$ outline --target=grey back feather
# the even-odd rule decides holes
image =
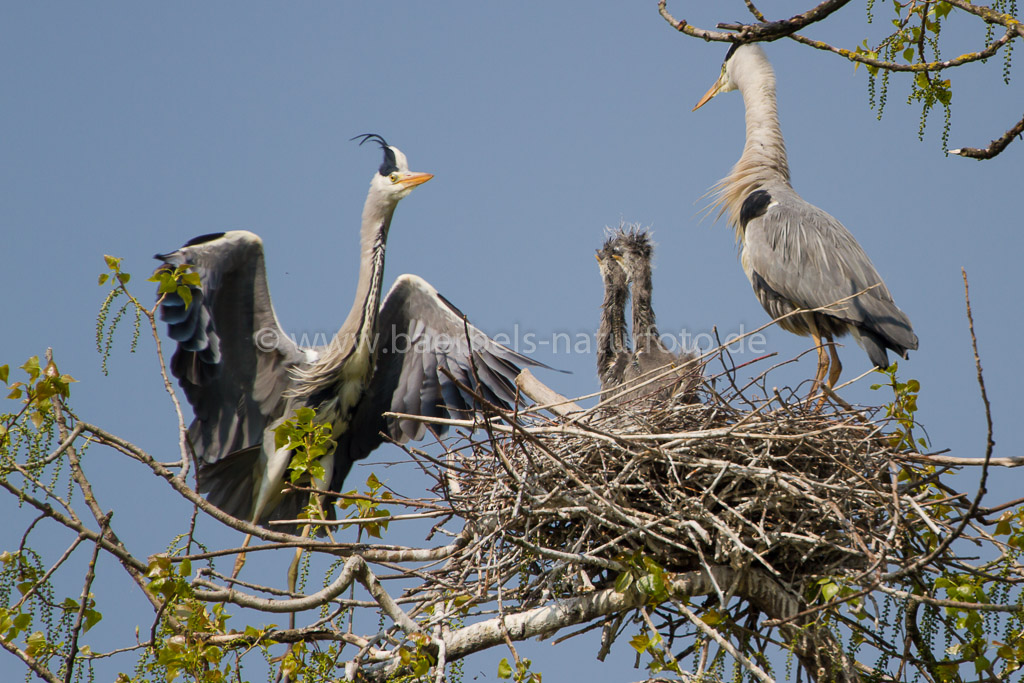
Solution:
[[[828,314],[858,328],[903,356],[908,349],[917,349],[918,341],[908,317],[896,306],[888,289],[867,255],[852,235],[840,222],[824,211],[804,201],[788,184],[776,183],[764,187],[772,199],[764,213],[751,219],[745,226],[744,268],[754,284],[754,274],[776,293],[801,308],[810,309],[828,305],[867,289],[865,293],[828,310]]]

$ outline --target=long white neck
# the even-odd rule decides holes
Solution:
[[[347,350],[367,340],[367,335],[375,335],[382,292],[382,284],[386,243],[391,220],[395,209],[394,205],[383,206],[379,201],[375,202],[372,192],[368,197],[363,211],[360,241],[360,264],[358,281],[351,309],[335,338],[335,345]]]
[[[376,349],[377,322],[380,305],[386,242],[396,203],[383,201],[372,187],[364,206],[360,239],[360,264],[358,280],[352,306],[344,322],[331,343],[312,366],[297,371],[297,385],[294,390],[295,395],[308,397],[330,385],[337,380],[342,369],[354,350],[366,342]],[[366,371],[373,371],[371,362]]]
[[[746,141],[742,155],[729,174],[715,186],[717,196],[713,206],[719,207],[719,215],[727,213],[728,221],[735,228],[737,240],[742,240],[742,231],[739,220],[742,203],[750,193],[771,182],[789,183],[790,177],[785,147],[778,119],[775,76],[771,66],[759,48],[758,49],[736,54],[732,59],[742,59],[742,63],[733,64],[735,73],[734,80],[744,99],[746,126]]]

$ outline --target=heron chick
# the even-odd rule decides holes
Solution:
[[[833,339],[850,333],[865,350],[872,363],[879,368],[889,367],[887,348],[904,357],[919,344],[908,317],[895,304],[888,289],[859,243],[837,219],[802,199],[791,186],[786,150],[778,120],[774,71],[760,45],[735,43],[728,51],[718,80],[694,107],[694,111],[720,93],[739,90],[745,103],[746,141],[740,160],[714,188],[719,215],[726,214],[742,250],[741,264],[760,303],[773,319],[797,312],[779,322],[783,330],[813,338],[818,356],[818,366],[811,390],[812,397],[823,384],[831,392],[842,370]]]
[[[635,227],[628,229],[622,226],[607,238],[596,255],[604,285],[604,298],[597,336],[597,367],[602,389],[602,400],[610,399],[615,403],[628,403],[640,397],[665,399],[686,394],[696,386],[700,372],[693,354],[686,352],[674,353],[666,348],[657,329],[652,303],[652,281],[651,264],[653,247],[648,232]],[[625,311],[626,301],[631,298],[633,349],[629,348]],[[667,372],[673,367],[680,367],[678,372]],[[639,388],[629,390],[633,384]]]
[[[616,241],[622,251],[631,292],[632,331],[634,343],[634,349],[631,361],[624,374],[625,381],[642,386],[636,391],[641,395],[651,395],[665,398],[687,394],[695,388],[700,376],[696,355],[686,350],[673,352],[666,347],[658,330],[652,303],[653,293],[652,269],[653,247],[648,231],[633,226],[628,229],[620,228]],[[666,373],[670,368],[680,368],[676,373]]]
[[[602,312],[596,338],[597,346],[597,368],[602,391],[602,400],[611,396],[610,392],[622,383],[626,367],[631,361],[625,310],[629,294],[627,276],[621,251],[616,235],[610,235],[595,255],[604,285],[604,298],[602,304]]]

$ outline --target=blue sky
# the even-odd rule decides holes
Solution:
[[[131,357],[123,334],[108,377],[102,377],[94,340],[104,254],[120,255],[144,298],[154,253],[169,251],[195,235],[240,227],[264,238],[271,289],[282,325],[295,334],[333,333],[352,303],[360,209],[380,152],[348,141],[353,135],[376,131],[406,153],[413,168],[437,176],[400,205],[389,238],[386,281],[408,271],[424,277],[490,333],[590,334],[596,325],[602,289],[593,256],[606,227],[624,220],[652,227],[657,245],[654,300],[663,332],[697,334],[751,330],[767,320],[739,266],[730,229],[699,216],[703,192],[728,172],[743,147],[743,106],[739,94],[722,95],[694,114],[689,111],[718,75],[726,47],[681,37],[662,20],[652,2],[518,3],[7,3],[0,14],[0,131],[0,223],[3,227],[1,363],[16,365],[52,346],[61,369],[79,379],[72,396],[81,417],[129,438],[166,461],[176,457],[175,423],[147,342]],[[783,41],[766,46],[779,78],[779,108],[796,191],[842,220],[865,248],[918,333],[921,347],[900,370],[923,384],[919,415],[935,446],[961,456],[982,455],[984,419],[966,325],[960,267],[967,268],[999,455],[1019,455],[1021,438],[1012,431],[1019,409],[1020,352],[1021,142],[991,162],[944,157],[939,140],[941,114],[918,143],[918,110],[904,105],[909,84],[895,77],[881,123],[867,105],[867,74],[840,59]],[[104,506],[127,510],[114,521],[125,538],[157,553],[188,513],[140,468],[98,450],[89,464]],[[999,61],[955,71],[951,147],[982,146],[1017,120],[1023,105],[1019,83],[1003,87]],[[554,681],[571,672],[631,681],[633,654],[624,642],[600,665],[592,637],[568,644],[572,658],[546,644],[524,644],[519,650]],[[535,357],[574,374],[541,376],[566,395],[595,391],[594,355],[540,347]],[[864,9],[850,6],[809,35],[854,44],[882,29],[865,25]],[[670,4],[671,12],[702,25],[745,16],[742,2],[711,16],[720,3]],[[771,328],[765,347],[788,359],[809,348],[808,341]],[[353,475],[364,480],[371,470],[412,494],[422,485],[418,474],[369,465]],[[989,482],[993,500],[1019,496],[1021,475],[1011,470]],[[795,385],[814,374],[813,354],[779,372],[776,385]],[[850,341],[841,352],[848,379],[869,368],[864,353]],[[852,402],[876,403],[885,399],[862,382],[842,392]],[[493,676],[500,654],[471,658],[466,671]],[[17,543],[14,523],[0,531],[3,548]],[[126,608],[119,638],[134,631],[133,613]],[[980,42],[982,29],[972,26],[968,38]],[[7,500],[3,514],[22,517]],[[381,462],[401,454],[381,450]]]

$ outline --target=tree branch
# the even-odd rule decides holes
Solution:
[[[1024,134],[1024,118],[1022,118],[1001,137],[991,141],[988,147],[984,148],[976,148],[968,147],[949,150],[949,154],[981,160],[989,159],[999,154],[1015,139]]]
[[[719,23],[716,28],[728,30],[730,32],[712,31],[691,26],[686,20],[676,20],[666,9],[667,0],[658,0],[659,14],[678,31],[709,41],[719,41],[736,43],[762,41],[772,41],[785,37],[806,26],[822,20],[847,4],[850,0],[827,0],[804,12],[782,20],[751,25],[726,23]]]

